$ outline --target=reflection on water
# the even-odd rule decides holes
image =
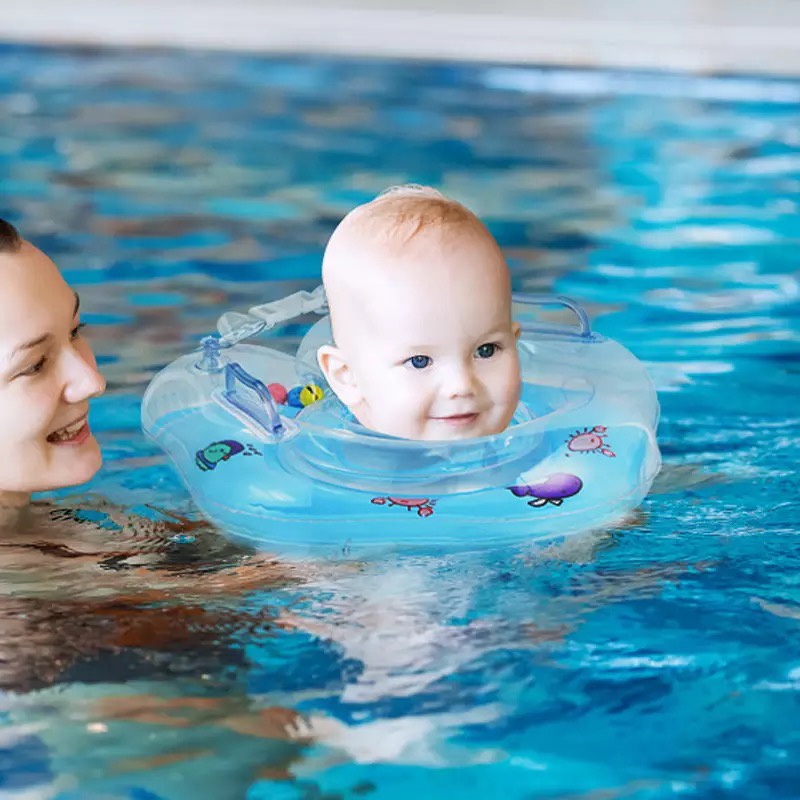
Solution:
[[[235,548],[204,523],[175,516],[139,517],[98,498],[84,498],[82,508],[37,503],[10,527],[4,525],[0,542],[0,613],[4,621],[0,629],[0,687],[17,692],[80,676],[81,680],[107,679],[109,667],[123,680],[127,670],[134,674],[180,673],[175,656],[184,651],[195,652],[205,661],[214,662],[212,653],[223,648],[239,628],[266,623],[268,616],[223,612],[213,605],[257,588],[297,583],[293,567],[270,557]],[[109,656],[100,674],[94,660],[98,655]],[[195,657],[191,672],[202,662]]]
[[[0,48],[0,211],[56,258],[78,290],[110,388],[93,413],[108,465],[89,493],[44,504],[0,540],[0,793],[12,797],[141,798],[571,797],[795,797],[800,752],[793,704],[798,685],[798,415],[798,220],[800,145],[797,82],[614,74],[157,51],[44,50]],[[555,291],[583,299],[597,329],[622,341],[647,362],[662,393],[661,443],[667,464],[649,499],[619,527],[543,547],[429,556],[402,553],[362,562],[298,563],[239,550],[200,522],[176,477],[139,430],[138,399],[154,371],[195,344],[223,312],[315,287],[323,242],[343,213],[391,183],[431,182],[475,208],[507,250],[516,290]],[[273,334],[270,344],[290,350],[307,329],[300,323]]]

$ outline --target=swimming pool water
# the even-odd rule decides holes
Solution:
[[[0,212],[56,259],[81,296],[89,333],[110,383],[93,416],[107,465],[90,489],[130,507],[154,505],[191,512],[185,493],[161,455],[139,432],[138,400],[154,372],[214,328],[217,315],[317,285],[323,243],[342,214],[394,182],[432,183],[476,210],[506,249],[517,290],[554,291],[583,300],[597,330],[618,339],[647,363],[662,395],[660,441],[666,465],[652,495],[624,526],[543,548],[424,556],[402,552],[369,562],[307,565],[298,578],[230,600],[151,610],[162,621],[109,649],[74,658],[81,631],[64,636],[65,667],[34,691],[8,691],[0,701],[0,796],[80,798],[552,798],[791,798],[800,796],[800,525],[798,521],[799,375],[800,81],[684,76],[166,51],[53,49],[0,47]],[[39,640],[11,635],[32,610],[7,590],[1,662],[38,654]],[[163,619],[197,613],[189,638],[163,649]],[[282,733],[295,710],[310,720],[307,736],[288,743]],[[270,343],[290,350],[307,328],[299,323],[274,334]]]

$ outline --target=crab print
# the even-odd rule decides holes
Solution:
[[[416,508],[418,516],[425,518],[433,514],[434,510],[435,500],[428,498],[404,498],[390,496],[386,497],[376,497],[371,500],[372,504],[404,507],[409,511]]]
[[[590,429],[585,427],[582,431],[578,430],[566,440],[567,449],[573,453],[596,453],[613,458],[617,456],[611,448],[610,448],[605,440],[607,433],[607,429],[605,426],[597,425]]]

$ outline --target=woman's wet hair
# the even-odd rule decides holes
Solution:
[[[16,252],[22,246],[22,238],[17,229],[12,224],[1,218],[0,219],[0,253]]]

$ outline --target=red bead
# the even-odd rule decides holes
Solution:
[[[267,386],[267,388],[275,402],[279,404],[285,404],[287,400],[287,390],[281,383],[272,383]]]

